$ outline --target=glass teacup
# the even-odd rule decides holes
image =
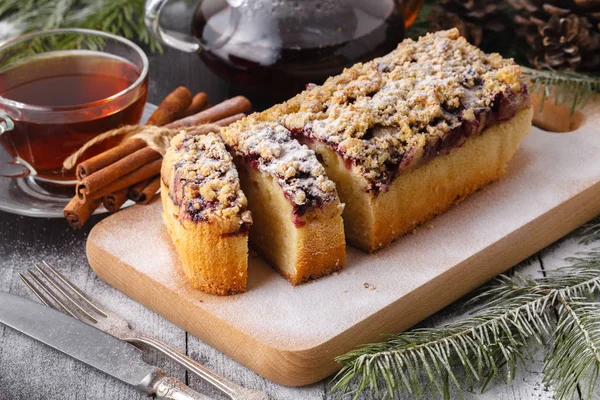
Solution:
[[[122,125],[138,123],[142,115],[147,95],[148,75],[148,59],[139,47],[127,39],[103,32],[79,29],[57,29],[21,36],[0,44],[0,127],[0,144],[9,156],[0,157],[9,161],[0,163],[0,177],[27,178],[33,185],[44,184],[46,193],[48,185],[71,185],[75,183],[74,169],[66,170],[63,166],[63,161],[96,135]],[[80,160],[93,156],[117,144],[118,138],[105,141],[85,152]]]

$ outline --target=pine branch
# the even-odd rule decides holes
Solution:
[[[3,0],[0,5],[0,19],[24,28],[22,33],[59,28],[83,28],[100,30],[123,36],[149,46],[151,52],[162,52],[162,47],[147,30],[144,23],[144,0],[27,0],[23,1],[15,0]],[[74,44],[70,42],[64,45],[66,46]]]
[[[445,398],[450,398],[449,386],[464,390],[457,376],[464,376],[470,382],[479,382],[483,390],[489,381],[500,376],[500,370],[505,369],[506,382],[510,382],[517,364],[528,358],[528,349],[532,341],[543,347],[550,347],[546,357],[544,382],[555,386],[555,396],[560,399],[571,399],[579,386],[586,395],[591,395],[600,375],[600,304],[592,301],[600,291],[600,249],[593,249],[582,256],[568,259],[569,264],[548,277],[535,279],[517,274],[513,276],[501,275],[467,304],[479,307],[472,317],[436,328],[418,329],[390,336],[387,342],[365,345],[335,359],[344,366],[336,376],[334,390],[357,397],[365,390],[374,391],[379,397],[390,398],[405,392],[417,397],[425,396],[426,388]],[[585,236],[582,241],[590,242],[598,233],[600,222],[597,218],[577,231]]]
[[[539,94],[542,97],[541,108],[547,98],[552,97],[556,104],[569,104],[572,114],[577,107],[583,108],[590,100],[594,101],[600,90],[600,77],[592,76],[581,73],[571,72],[562,72],[550,70],[538,70],[522,67],[523,74],[530,80],[530,92]]]
[[[437,389],[438,394],[448,399],[450,395],[447,389],[450,381],[458,390],[462,389],[456,376],[457,367],[468,378],[474,381],[488,381],[498,376],[501,366],[506,367],[506,381],[511,382],[517,363],[525,358],[523,348],[532,338],[542,344],[551,324],[547,306],[552,300],[556,293],[548,293],[508,309],[496,307],[483,314],[438,328],[414,330],[391,336],[387,342],[363,346],[335,360],[345,365],[335,378],[337,382],[333,390],[345,390],[353,380],[358,382],[354,390],[355,398],[366,389],[370,389],[383,398],[393,398],[395,393],[407,392],[417,397],[423,397],[420,371],[426,371],[427,384]]]
[[[73,7],[75,3],[75,0],[58,0],[51,5],[53,6],[49,13],[48,12],[48,17],[44,23],[41,27],[41,30],[46,30],[58,28],[62,26],[64,21],[67,17],[69,12]],[[35,13],[39,13],[41,10],[36,10]],[[46,10],[42,10],[43,13]]]
[[[551,348],[545,360],[544,375],[544,382],[554,387],[557,397],[562,398],[576,398],[578,386],[584,398],[591,399],[595,385],[598,379],[600,371],[600,304],[579,299],[566,298],[561,296],[559,300],[561,304],[558,310],[559,319]]]
[[[585,224],[580,228],[577,231],[578,234],[584,238],[580,240],[580,244],[589,244],[593,242],[600,241],[600,217],[597,217]]]
[[[143,18],[145,0],[85,0],[83,2],[86,6],[87,13],[79,24],[79,27],[100,30],[121,35],[129,39],[136,39],[149,46],[152,52],[162,52],[162,48],[160,45],[146,29]]]

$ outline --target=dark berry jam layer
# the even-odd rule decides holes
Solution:
[[[240,126],[236,129],[224,129],[222,134],[229,148],[236,157],[238,163],[270,175],[276,179],[283,192],[285,198],[289,200],[293,207],[294,221],[303,216],[311,210],[321,208],[327,203],[338,201],[337,193],[333,182],[327,178],[324,168],[318,161],[315,153],[306,146],[299,143],[281,123],[255,123],[248,127]]]
[[[421,166],[436,157],[447,154],[454,148],[461,147],[469,137],[482,134],[484,130],[498,123],[511,119],[521,110],[531,105],[527,86],[522,83],[520,91],[516,93],[509,88],[496,94],[489,107],[480,107],[473,110],[473,114],[470,119],[463,118],[464,107],[445,110],[443,118],[436,120],[433,124],[446,123],[452,128],[441,136],[425,135],[426,128],[423,132],[426,139],[425,145],[415,144],[402,151],[402,146],[390,152],[390,157],[384,165],[384,170],[374,180],[363,174],[365,178],[369,183],[369,191],[376,195],[381,192],[386,192],[394,179],[404,171]],[[335,143],[321,141],[334,150],[343,158],[346,167],[351,168],[361,163],[356,158],[350,157]],[[312,142],[320,140],[312,135],[310,124],[303,129],[289,129],[299,140]],[[393,131],[399,128],[376,126],[367,130],[367,133],[360,139],[368,141],[383,131]]]
[[[205,135],[192,135],[179,137],[179,143],[168,149],[165,161],[173,163],[171,182],[166,182],[169,187],[169,195],[174,204],[178,206],[184,213],[182,217],[187,218],[196,223],[210,223],[217,220],[230,222],[226,235],[247,235],[249,227],[252,222],[251,215],[247,209],[247,201],[240,187],[239,178],[232,159],[221,138],[213,133]]]

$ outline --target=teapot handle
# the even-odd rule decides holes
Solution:
[[[201,50],[201,46],[191,35],[187,35],[182,33],[162,28],[160,24],[160,15],[163,8],[167,4],[168,0],[147,0],[145,7],[145,23],[151,33],[163,43],[181,51],[192,53],[193,52],[197,52]]]
[[[405,29],[411,26],[415,21],[423,5],[424,0],[402,0],[402,10],[404,15],[405,21]]]

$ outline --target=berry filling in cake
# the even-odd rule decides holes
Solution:
[[[468,137],[479,134],[493,124],[510,119],[530,104],[527,87],[520,78],[520,68],[511,60],[507,60],[496,54],[489,55],[470,45],[453,30],[428,35],[416,41],[406,40],[392,53],[364,64],[358,64],[338,76],[328,79],[323,86],[314,86],[283,106],[284,112],[278,119],[281,123],[306,140],[324,143],[340,155],[348,167],[355,167],[368,183],[366,190],[376,193],[387,191],[391,181],[402,171],[417,167],[437,156],[447,154],[451,149],[462,145]]]
[[[303,226],[305,222],[302,218],[308,211],[320,208],[326,203],[330,203],[338,200],[334,182],[327,178],[324,168],[318,161],[314,152],[293,138],[290,131],[278,123],[263,123],[254,125],[247,130],[239,131],[235,140],[230,146],[243,162],[275,177],[282,190],[284,195],[291,203],[293,207],[294,221],[297,227]]]
[[[340,203],[335,184],[327,176],[314,151],[294,139],[290,131],[277,122],[258,123],[248,118],[221,130],[221,135],[232,153],[239,172],[242,188],[248,199],[248,206],[252,213],[254,221],[249,234],[250,243],[263,257],[294,285],[328,274],[343,267],[345,256],[345,240],[341,215],[343,207]]]
[[[218,136],[213,133],[207,135],[185,136],[173,150],[179,155],[179,160],[173,166],[174,179],[170,189],[170,196],[174,204],[182,208],[192,221],[197,223],[214,221],[215,219],[226,220],[234,218],[238,221],[236,226],[224,234],[230,235],[239,234],[247,234],[252,220],[251,214],[247,209],[247,200],[240,187],[239,178],[231,156]]]
[[[252,223],[252,216],[247,207],[247,199],[241,188],[240,180],[231,155],[227,150],[221,137],[214,133],[199,135],[181,133],[173,138],[163,160],[161,174],[161,198],[163,205],[163,220],[178,254],[183,271],[192,287],[217,295],[226,295],[245,292],[247,283],[248,255],[248,241],[249,229]]]
[[[497,54],[485,54],[461,37],[456,29],[429,34],[416,41],[407,39],[389,54],[366,63],[360,63],[329,79],[321,86],[309,85],[306,90],[288,101],[247,118],[243,124],[278,124],[288,129],[294,137],[314,150],[329,176],[336,184],[341,201],[345,204],[343,216],[347,241],[360,248],[373,252],[501,176],[521,141],[530,130],[532,109],[528,91],[519,66]]]

